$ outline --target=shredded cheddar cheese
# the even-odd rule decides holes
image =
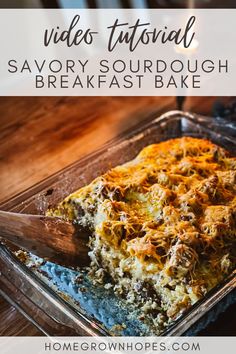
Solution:
[[[112,278],[115,290],[121,294],[126,294],[127,298],[142,304],[144,311],[153,312],[153,323],[165,325],[177,317],[205,294],[236,267],[236,158],[232,157],[222,148],[206,140],[187,137],[183,137],[148,146],[143,149],[134,160],[112,169],[103,175],[96,178],[93,182],[67,197],[55,210],[48,213],[76,221],[82,225],[90,228],[92,235],[90,239],[92,266],[95,271],[101,269]],[[153,303],[158,303],[158,311],[153,311]]]

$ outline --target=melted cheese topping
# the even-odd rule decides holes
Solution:
[[[201,297],[235,267],[236,261],[235,243],[236,239],[236,159],[229,156],[225,150],[206,140],[184,137],[145,147],[134,160],[112,169],[95,179],[92,183],[67,197],[55,210],[48,213],[74,220],[91,229],[93,234],[90,243],[92,249],[91,256],[94,265],[97,269],[101,268],[110,274],[119,291],[139,294],[138,288],[146,289],[148,283],[160,302],[162,311],[166,312],[168,318],[174,318]],[[142,302],[146,297],[142,295]]]

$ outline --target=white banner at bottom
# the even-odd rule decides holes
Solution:
[[[90,354],[113,353],[149,354],[154,353],[171,354],[175,353],[182,354],[190,353],[207,354],[220,354],[224,353],[231,354],[235,354],[236,342],[236,337],[0,337],[0,354],[41,354],[45,353],[56,354],[75,353],[82,354],[86,353]]]

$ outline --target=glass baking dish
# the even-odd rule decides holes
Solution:
[[[19,310],[45,334],[54,336],[73,335],[150,335],[149,328],[137,321],[137,315],[129,306],[129,308],[108,289],[94,287],[85,275],[85,283],[77,282],[78,272],[55,265],[49,262],[45,262],[32,255],[27,265],[15,256],[12,248],[8,245],[0,244],[0,293]],[[78,161],[10,200],[0,205],[1,209],[11,211],[35,214],[44,214],[48,207],[53,207],[66,196],[89,182],[112,167],[133,159],[144,146],[172,138],[184,136],[190,136],[206,138],[224,147],[234,155],[236,155],[235,126],[223,124],[215,119],[179,111],[171,111],[159,117],[149,117],[133,129],[126,132],[109,142],[97,151]],[[179,318],[166,330],[160,335],[193,335],[203,328],[230,304],[236,300],[236,275],[234,271],[226,280],[208,293],[205,297]]]

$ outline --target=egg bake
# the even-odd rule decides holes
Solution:
[[[160,331],[200,299],[211,289],[218,284],[236,267],[236,158],[230,156],[226,150],[206,140],[188,137],[184,137],[151,145],[144,148],[135,159],[112,169],[97,178],[88,185],[71,194],[54,209],[47,211],[49,215],[59,216],[78,223],[89,229],[90,235],[89,241],[91,262],[90,273],[95,281],[107,287],[113,287],[114,291],[141,310],[140,320],[151,319],[153,327]]]

